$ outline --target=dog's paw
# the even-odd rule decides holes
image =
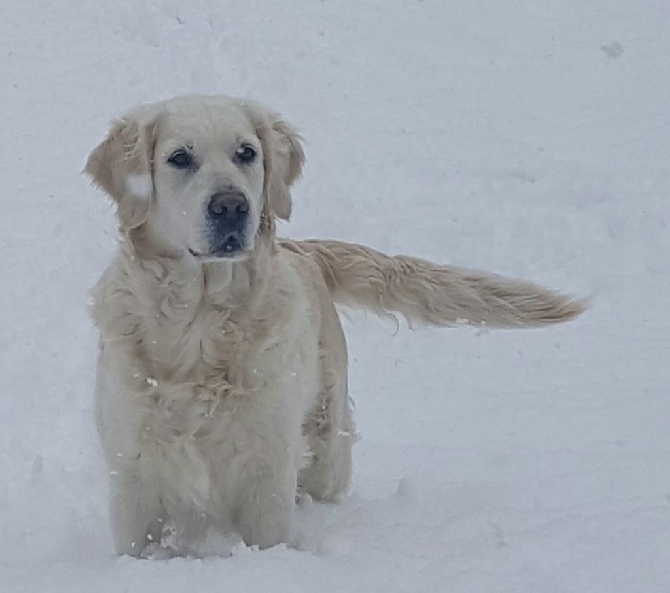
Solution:
[[[173,558],[178,555],[176,549],[162,546],[159,542],[153,542],[146,546],[139,558],[153,560],[165,560]]]
[[[313,498],[309,493],[305,492],[297,492],[295,497],[295,501],[296,505],[300,508],[306,508],[310,507],[313,503]]]

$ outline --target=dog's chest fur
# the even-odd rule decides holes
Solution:
[[[296,305],[284,306],[283,300],[293,296],[273,290],[273,303],[264,302],[265,292],[262,286],[254,285],[253,271],[237,270],[236,277],[217,277],[216,273],[175,273],[126,258],[117,263],[102,280],[96,294],[94,316],[103,336],[103,347],[113,349],[114,373],[122,382],[123,416],[132,415],[130,425],[122,429],[132,449],[184,457],[212,458],[203,448],[219,446],[236,431],[235,424],[248,408],[254,408],[253,418],[259,418],[258,408],[268,407],[268,423],[279,405],[306,407],[305,395],[314,390],[314,360],[308,344],[303,345],[299,327],[289,315]],[[280,339],[294,341],[296,347],[277,347]],[[287,395],[296,398],[293,402],[266,401]],[[303,308],[300,313],[308,320],[311,313]],[[174,458],[172,465],[183,466],[184,462]]]

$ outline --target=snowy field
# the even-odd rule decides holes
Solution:
[[[0,278],[0,422],[0,592],[245,592],[669,593],[670,581],[670,4],[667,0],[567,0],[524,2],[437,0],[132,1],[14,0],[3,3],[0,33],[3,140],[0,146]],[[89,150],[103,137],[109,120],[133,105],[187,92],[226,93],[259,99],[282,111],[304,134],[309,163],[295,191],[294,221],[280,230],[291,237],[328,237],[361,242],[392,253],[406,253],[525,278],[593,299],[591,311],[572,324],[536,331],[411,330],[357,314],[345,320],[351,356],[351,389],[362,439],[356,449],[354,482],[350,498],[338,506],[312,505],[296,514],[298,549],[281,546],[261,553],[237,544],[229,557],[143,561],[114,557],[106,512],[106,477],[93,427],[92,408],[96,337],[87,312],[88,292],[115,250],[116,232],[111,204],[80,174]]]

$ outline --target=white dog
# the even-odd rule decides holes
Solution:
[[[280,117],[260,104],[224,97],[184,97],[141,107],[115,122],[107,138],[91,153],[85,171],[116,201],[122,239],[118,255],[95,288],[93,314],[101,335],[96,401],[98,430],[111,474],[111,516],[117,553],[140,556],[149,544],[157,545],[169,520],[184,551],[189,552],[210,527],[239,533],[247,544],[267,547],[289,539],[296,492],[305,492],[319,500],[332,500],[348,491],[354,428],[347,392],[347,357],[345,341],[334,303],[365,307],[381,314],[399,313],[414,322],[448,326],[462,322],[500,327],[522,327],[565,321],[579,314],[585,305],[530,284],[404,257],[390,257],[364,247],[333,241],[281,241],[275,237],[275,218],[288,219],[291,211],[290,186],[301,173],[304,156],[298,135]]]

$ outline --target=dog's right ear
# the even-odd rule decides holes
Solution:
[[[301,174],[305,160],[305,156],[300,137],[296,130],[282,119],[279,115],[260,103],[245,100],[239,104],[246,112],[255,126],[257,134],[263,146],[265,174],[264,185],[264,190],[268,206],[272,215],[284,220],[289,220],[292,209],[291,186]]]
[[[141,122],[131,116],[114,122],[106,139],[91,152],[84,170],[92,178],[94,183],[111,196],[117,204],[117,212],[122,228],[128,230],[140,226],[148,216],[154,191],[152,171],[157,122]]]

